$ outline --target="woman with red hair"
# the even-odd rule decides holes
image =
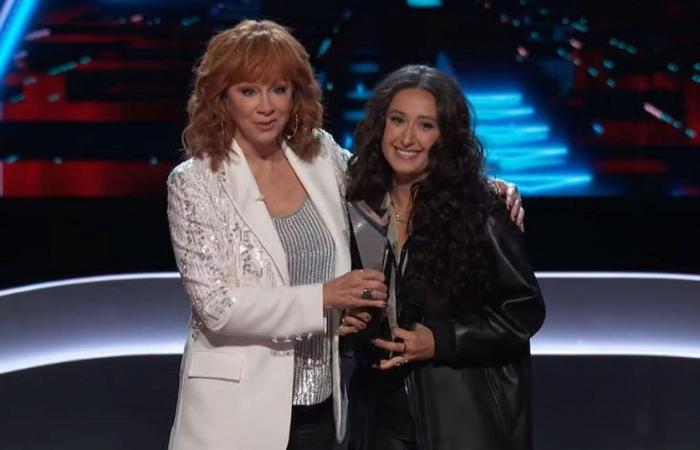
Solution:
[[[319,91],[305,49],[285,28],[271,21],[245,21],[213,37],[196,70],[194,90],[188,102],[189,123],[182,136],[189,159],[174,169],[168,180],[168,211],[173,249],[182,280],[194,308],[181,369],[180,393],[169,447],[174,450],[331,448],[335,436],[342,440],[341,399],[336,333],[340,309],[359,305],[381,307],[386,296],[383,275],[372,270],[351,272],[343,184],[346,157],[330,135],[320,129],[322,114]]]

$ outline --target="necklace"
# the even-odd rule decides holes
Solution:
[[[408,222],[408,218],[404,216],[401,215],[396,209],[393,200],[390,195],[390,199],[392,211],[395,220],[399,223],[406,223]]]
[[[408,219],[403,218],[398,212],[394,212],[394,216],[396,221],[400,223],[407,223],[408,221]]]

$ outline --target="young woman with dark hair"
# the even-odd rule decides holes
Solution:
[[[365,312],[346,313],[340,333],[353,336],[357,365],[350,388],[350,447],[355,449],[484,450],[526,450],[531,448],[530,380],[530,337],[541,327],[545,314],[544,303],[528,257],[522,232],[513,224],[484,175],[484,151],[474,132],[470,111],[458,84],[444,73],[428,66],[406,66],[388,75],[376,88],[367,106],[367,116],[358,127],[355,137],[356,151],[349,163],[347,196],[375,225],[388,233],[384,269],[390,291],[386,313],[373,315],[372,321],[386,321],[391,336],[362,336],[375,329]]]

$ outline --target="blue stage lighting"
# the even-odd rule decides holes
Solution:
[[[456,78],[456,71],[445,51],[440,51],[436,58],[435,66],[440,70],[451,76]]]
[[[550,127],[548,125],[534,124],[528,125],[477,125],[476,130],[477,135],[489,146],[493,147],[504,145],[516,145],[520,143],[537,142],[546,140],[549,136]]]
[[[502,174],[502,176],[517,185],[523,194],[542,194],[551,195],[557,193],[565,192],[569,189],[580,187],[588,185],[592,182],[593,178],[591,174],[583,172],[563,172],[559,173],[534,174],[532,173],[523,174],[515,173]]]
[[[332,42],[331,38],[325,38],[321,43],[318,52],[318,56],[322,56],[330,49]]]
[[[496,161],[501,170],[514,172],[525,171],[529,171],[535,169],[551,168],[557,166],[562,166],[566,164],[567,160],[565,155],[549,155],[529,156],[530,155],[514,158],[506,158]]]
[[[583,33],[588,32],[588,27],[586,24],[579,22],[575,22],[570,26],[576,30]]]
[[[351,73],[360,74],[368,74],[377,73],[380,71],[379,64],[374,62],[358,62],[350,64],[348,68]]]
[[[371,96],[371,92],[365,88],[364,84],[360,82],[356,84],[355,89],[346,93],[346,98],[353,100],[360,100],[364,101],[368,100]]]
[[[192,25],[200,21],[200,18],[197,16],[191,16],[193,17],[188,17],[181,20],[181,25],[187,27]]]
[[[498,157],[515,157],[530,156],[553,155],[564,155],[568,154],[568,149],[566,146],[558,145],[542,145],[538,146],[518,146],[496,147],[489,149],[488,154],[491,155],[495,155]]]
[[[568,148],[560,145],[551,145],[547,146],[524,146],[496,147],[488,150],[487,155],[487,161],[498,165],[499,169],[511,172],[517,172],[521,171],[562,165],[566,163],[568,154]]]
[[[485,107],[481,107],[476,110],[476,116],[477,120],[486,120],[493,121],[498,120],[531,117],[535,112],[534,107],[527,107],[507,108]]]
[[[521,104],[523,97],[522,93],[514,92],[504,92],[502,93],[468,93],[466,97],[469,101],[477,110],[484,107],[494,106],[501,107],[516,107]]]
[[[442,0],[407,0],[407,6],[414,8],[434,8],[443,7]]]
[[[12,58],[13,53],[26,27],[37,4],[37,0],[6,0],[2,8],[2,17],[0,17],[0,81],[3,79],[8,66]]]
[[[342,115],[343,120],[350,122],[358,122],[364,118],[366,113],[365,110],[348,110],[350,111],[345,111]]]
[[[51,76],[54,76],[74,69],[78,66],[76,62],[72,61],[67,63],[66,63],[49,69],[47,73]]]

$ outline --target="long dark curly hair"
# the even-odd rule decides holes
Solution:
[[[471,114],[464,95],[456,82],[444,73],[432,67],[421,65],[409,65],[392,72],[377,85],[367,105],[367,115],[359,124],[355,133],[355,152],[349,163],[347,196],[350,201],[364,200],[376,210],[392,187],[392,171],[383,154],[381,145],[388,108],[395,94],[403,89],[418,88],[431,93],[435,99],[440,136],[430,150],[427,176],[412,186],[412,212],[409,220],[411,277],[426,280],[463,306],[469,307],[482,299],[491,286],[494,257],[486,244],[485,223],[497,199],[484,174],[484,150],[474,131]]]

